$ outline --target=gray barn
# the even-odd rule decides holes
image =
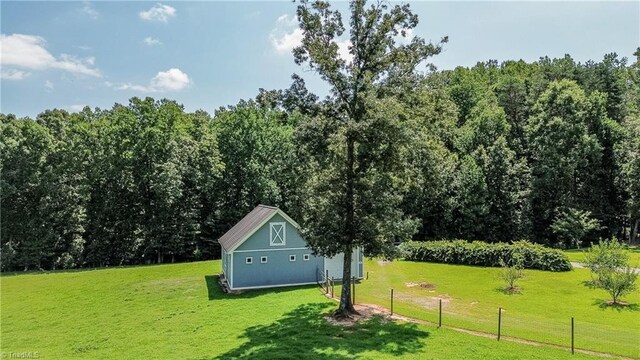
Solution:
[[[243,218],[218,240],[222,247],[222,268],[224,281],[230,290],[237,290],[311,284],[317,283],[328,270],[330,278],[338,279],[342,277],[343,254],[329,258],[314,256],[299,232],[299,225],[281,210],[276,207],[259,205]],[[359,279],[363,277],[363,254],[359,248],[353,253],[351,273]]]

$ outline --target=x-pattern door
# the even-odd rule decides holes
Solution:
[[[285,245],[284,228],[284,224],[282,223],[276,223],[278,224],[273,223],[275,224],[271,224],[271,245]]]

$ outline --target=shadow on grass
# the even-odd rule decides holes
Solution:
[[[495,288],[496,293],[497,292],[506,295],[522,295],[522,292],[523,288],[516,287],[515,289],[509,289],[502,287],[499,287]]]
[[[207,287],[208,297],[209,300],[218,300],[238,298],[239,299],[246,299],[258,297],[265,294],[274,294],[288,292],[302,289],[315,288],[319,286],[315,285],[308,285],[298,286],[282,287],[262,289],[256,289],[243,291],[239,293],[231,294],[224,293],[218,281],[220,275],[205,275],[205,282]]]
[[[408,353],[416,353],[422,350],[424,345],[421,341],[429,336],[428,332],[418,329],[417,324],[392,322],[379,317],[375,317],[351,326],[332,325],[324,317],[328,309],[334,306],[329,303],[313,303],[299,306],[275,322],[268,325],[253,326],[245,330],[240,339],[244,344],[214,359],[235,359],[239,358],[256,359],[354,359],[369,351],[378,352],[390,358]]]
[[[595,299],[592,305],[595,305],[604,310],[615,310],[619,312],[628,311],[640,311],[640,305],[636,303],[611,304],[610,305],[609,300],[599,299]]]

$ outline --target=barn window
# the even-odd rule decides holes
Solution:
[[[303,260],[306,261],[308,261],[310,259],[310,255],[308,254],[304,254],[303,256]]]
[[[284,222],[270,223],[270,246],[286,246],[286,234],[285,230],[286,230]]]
[[[289,259],[290,261],[291,262],[295,262],[296,260],[296,255],[290,255]]]
[[[268,258],[266,257],[268,256],[262,256],[261,259],[261,263],[267,263]]]
[[[245,263],[248,264],[252,264],[252,259],[253,261],[252,257],[246,257],[245,259]]]

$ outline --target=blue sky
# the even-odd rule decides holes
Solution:
[[[132,96],[174,99],[185,105],[187,112],[202,109],[212,113],[216,108],[256,96],[259,88],[276,89],[289,87],[291,73],[302,74],[311,90],[323,96],[327,91],[325,85],[313,74],[294,64],[290,51],[299,37],[294,18],[295,4],[287,1],[236,2],[19,2],[2,1],[0,5],[1,17],[1,73],[0,112],[32,117],[45,109],[58,108],[75,111],[84,106],[110,108],[115,103],[127,103]],[[640,2],[441,2],[423,1],[410,4],[421,20],[412,34],[436,41],[447,34],[450,38],[444,52],[431,60],[441,69],[475,65],[476,61],[518,59],[533,61],[542,56],[560,57],[569,52],[577,61],[600,60],[605,53],[614,52],[630,58],[640,43]],[[335,2],[336,7],[346,11],[347,2]]]

